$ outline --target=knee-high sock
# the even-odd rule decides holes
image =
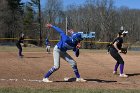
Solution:
[[[76,76],[76,78],[80,78],[80,74],[79,74],[77,66],[74,66],[72,67]]]
[[[120,64],[120,74],[123,74],[124,64]]]
[[[116,63],[115,68],[114,66],[114,71],[117,71],[119,64],[120,63]]]
[[[45,75],[44,77],[46,78],[50,78],[49,77],[52,73],[56,71],[56,68],[53,66]]]

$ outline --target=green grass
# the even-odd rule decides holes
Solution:
[[[1,88],[0,91],[0,93],[140,93],[140,90],[130,89],[123,90],[115,89],[106,89],[108,90],[102,89],[37,89],[23,88]]]
[[[42,52],[46,51],[44,46],[44,48],[42,47],[23,47],[23,52]],[[15,46],[0,46],[0,52],[17,52],[18,50],[19,49]]]

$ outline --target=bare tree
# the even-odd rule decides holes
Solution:
[[[33,7],[37,7],[38,12],[38,16],[39,30],[39,44],[41,47],[43,42],[42,39],[42,19],[41,21],[42,17],[41,12],[42,14],[41,9],[41,4],[40,0],[31,0],[31,3],[35,6]]]
[[[22,19],[23,10],[22,9],[23,3],[21,3],[21,0],[1,0],[1,3],[0,4],[2,4],[1,8],[2,10],[0,12],[2,13],[1,18],[2,16],[1,20],[2,18],[3,25],[1,25],[3,28],[4,33],[3,34],[4,37],[13,38],[17,36],[20,31],[21,29],[22,31],[22,23],[23,23],[21,19]]]
[[[7,7],[7,2],[4,0],[0,0],[0,30],[1,28],[0,33],[0,37],[4,37],[4,35],[5,33],[3,32],[7,32],[5,21],[6,18],[4,18],[8,15],[6,13],[7,9],[8,5]]]
[[[41,26],[46,24],[44,23],[50,23],[55,24],[65,30],[66,20],[66,16],[68,20],[68,28],[72,28],[76,31],[83,31],[84,33],[88,33],[91,31],[95,31],[96,33],[96,40],[107,41],[111,42],[114,38],[120,29],[121,26],[124,26],[124,29],[129,31],[128,37],[126,39],[127,42],[132,43],[139,42],[140,40],[140,22],[139,24],[140,18],[140,10],[138,9],[129,9],[128,7],[124,7],[116,8],[114,4],[114,0],[86,0],[85,3],[80,5],[72,4],[68,6],[64,10],[63,5],[63,0],[47,0],[45,9],[41,11],[40,0],[32,0],[31,4],[35,7],[37,7],[37,11],[33,6],[29,14],[25,10],[24,17],[24,23],[26,18],[30,16],[30,23],[25,25],[27,31],[27,27],[32,27],[32,29],[28,28],[30,34],[34,34],[35,37],[35,27],[38,27],[39,33],[40,43],[41,45],[42,39],[43,38],[47,37],[46,36],[50,39],[58,39],[59,37],[58,33],[54,31],[48,31],[53,29],[47,29],[43,26]],[[23,10],[20,7],[16,7],[18,8],[12,10],[12,7],[10,8],[9,2],[18,1],[18,2],[21,0],[0,0],[0,37],[15,37],[18,32],[19,34],[19,29],[23,28],[22,25],[22,15],[21,15],[19,10]],[[37,14],[37,15],[33,13],[34,12],[38,13]],[[14,14],[12,14],[12,11],[14,11]],[[20,5],[16,4],[19,6],[21,5],[19,4]],[[31,14],[32,16],[29,15]]]
[[[63,4],[62,0],[47,0],[45,9],[44,18],[44,23],[58,24],[59,26],[59,22],[60,24],[62,20],[62,16],[64,15],[63,12],[62,8],[63,10]],[[54,37],[54,39],[58,39],[58,37],[54,34],[58,34],[57,33],[50,31],[47,30],[47,32],[43,34],[48,34],[45,36],[48,36],[48,38],[51,38]],[[51,34],[51,37],[50,36]]]

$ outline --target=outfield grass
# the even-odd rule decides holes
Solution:
[[[0,93],[140,93],[140,90],[128,89],[124,90],[116,89],[106,89],[108,90],[102,89],[37,89],[23,88],[1,88],[0,91]]]
[[[45,46],[44,48],[42,47],[23,47],[23,52],[42,52],[46,51]],[[0,46],[0,52],[17,52],[18,50],[19,49],[15,46]]]

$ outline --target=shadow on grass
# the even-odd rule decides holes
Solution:
[[[91,82],[104,83],[111,83],[116,82],[118,81],[107,80],[95,79],[84,79],[88,81],[86,82]],[[76,78],[72,78],[68,79],[68,81],[54,81],[57,82],[75,82],[76,80]]]
[[[101,83],[111,83],[116,82],[118,81],[107,80],[95,79],[86,79],[87,81],[91,81]]]
[[[57,82],[75,82],[76,80],[76,78],[69,78],[68,81],[54,81]]]

